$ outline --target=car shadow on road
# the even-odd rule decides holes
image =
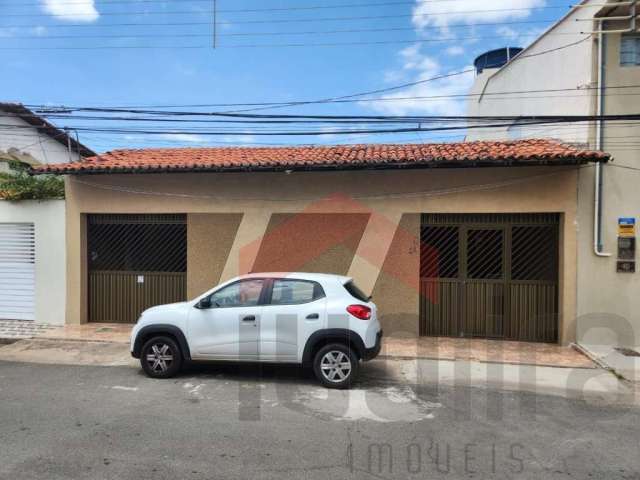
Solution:
[[[316,386],[320,385],[311,368],[304,367],[299,365],[289,364],[242,363],[220,362],[199,362],[185,364],[177,378],[199,377],[204,378],[214,378],[222,380],[240,382],[264,382]],[[372,361],[361,364],[359,375],[352,387],[357,388],[369,388],[384,387],[397,382],[388,372],[384,361]],[[141,369],[139,375],[144,375]]]
[[[226,362],[200,362],[196,363],[189,363],[184,366],[179,376],[183,378],[188,377],[216,378],[223,380],[241,382],[273,382],[297,384],[311,384],[315,383],[315,378],[311,370],[298,365],[268,364],[247,362],[241,364]]]

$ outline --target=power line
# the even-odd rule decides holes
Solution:
[[[510,63],[516,62],[529,57],[535,57],[554,52],[559,51],[576,46],[590,39],[590,35],[586,35],[583,39],[546,50],[532,54],[520,54],[515,57]],[[252,110],[263,110],[269,108],[285,108],[289,105],[283,104],[282,106],[268,107],[262,107]],[[347,96],[343,97],[337,97],[338,100],[349,98],[357,96],[365,96],[356,94],[356,95]],[[316,103],[324,103],[321,101],[317,101]],[[459,71],[458,74],[462,74]],[[245,110],[248,111],[253,111],[251,110]]]
[[[239,24],[274,23],[299,23],[304,22],[327,21],[366,20],[396,18],[407,18],[441,16],[458,15],[462,12],[446,10],[441,12],[419,13],[396,15],[344,17],[286,19],[254,20],[220,22],[220,24]],[[152,11],[130,12],[101,12],[100,16],[176,15],[209,15],[214,12],[211,10],[179,10],[177,11]],[[512,8],[494,9],[464,10],[464,14],[483,13],[518,12],[521,11],[570,9],[571,5],[564,6],[542,6],[534,8]],[[62,14],[41,13],[37,14],[3,14],[3,17],[60,17],[64,18],[75,17],[86,17],[85,13],[71,14]],[[253,10],[254,12],[263,11],[275,11],[271,9]],[[237,10],[233,13],[239,13],[243,12],[242,10]]]
[[[321,47],[380,45],[431,43],[503,39],[503,35],[495,36],[453,37],[452,38],[418,39],[385,40],[375,41],[363,41],[312,43],[288,43],[244,44],[218,45],[217,48],[232,49],[277,48]],[[40,50],[44,51],[51,50],[124,50],[173,49],[207,49],[212,47],[208,45],[130,45],[126,46],[118,45],[102,45],[98,46],[72,46],[34,47],[0,47],[0,50]],[[559,32],[554,35],[581,35],[581,33]],[[523,37],[539,37],[538,33],[520,35]]]
[[[313,10],[350,8],[359,8],[383,6],[410,5],[416,5],[454,2],[460,0],[418,0],[410,1],[404,0],[402,1],[393,1],[341,4],[275,7],[254,9],[225,9],[217,11],[220,13],[246,13]],[[123,4],[129,4],[148,3],[155,4],[178,3],[171,0],[114,0],[112,1],[102,1],[100,6]],[[5,5],[21,7],[26,6],[41,6],[41,3],[35,2],[21,2],[9,3],[5,2]],[[61,2],[57,1],[55,5],[86,5],[86,2]],[[210,0],[181,0],[179,3],[210,3]]]
[[[305,136],[359,134],[371,133],[382,134],[416,132],[433,132],[510,127],[514,125],[514,121],[527,121],[526,125],[534,125],[590,122],[603,120],[610,121],[640,121],[640,114],[630,114],[626,115],[580,116],[559,116],[511,117],[512,121],[507,123],[443,126],[430,127],[426,128],[419,126],[388,129],[333,130],[285,131],[258,131],[254,130],[242,131],[224,131],[186,130],[151,130],[116,128],[74,127],[74,131],[84,131],[127,134],[138,133],[149,135],[166,135],[195,134],[207,136],[226,135],[259,136]],[[448,118],[505,122],[508,117],[442,117],[443,122]],[[29,126],[21,127],[8,125],[0,125],[0,127],[17,128],[44,128]]]
[[[415,31],[415,27],[397,27],[395,28],[375,28],[353,29],[342,29],[307,31],[281,32],[220,32],[216,36],[225,37],[282,36],[319,35],[329,35],[351,33],[375,33],[405,31]],[[155,38],[208,37],[212,34],[210,33],[192,33],[163,35],[155,33],[149,34],[134,34],[130,35],[114,34],[92,35],[14,35],[5,38],[5,40],[18,39],[79,39],[102,38]],[[475,27],[496,26],[524,25],[529,24],[547,24],[555,20],[528,20],[526,21],[490,22],[485,23],[451,24],[446,27],[450,29]],[[439,30],[439,27],[430,27],[420,30],[422,31]],[[111,25],[94,25],[97,27],[107,27]],[[201,23],[210,27],[211,23]],[[64,27],[64,25],[56,25],[56,27]],[[25,28],[21,26],[12,28]],[[163,27],[168,24],[162,24]]]
[[[539,93],[583,92],[588,95],[561,96],[545,95],[525,97],[510,97],[495,99],[496,100],[529,99],[564,98],[570,97],[583,98],[589,95],[591,91],[595,91],[598,87],[579,87],[549,89],[505,91],[479,93],[471,94],[459,94],[420,96],[366,98],[334,100],[328,99],[321,103],[334,104],[360,102],[364,103],[420,100],[464,99],[483,96],[488,97],[516,95]],[[225,107],[282,106],[285,102],[270,102],[224,103],[193,104],[135,105],[108,106],[104,108],[129,109],[162,108],[200,108]],[[74,107],[48,107],[42,104],[29,103],[25,106],[38,110],[44,116],[57,109],[74,109]],[[640,89],[640,84],[633,85],[607,86],[607,89]],[[605,93],[605,96],[638,96],[640,93]],[[304,104],[312,101],[296,101],[289,104]],[[467,73],[474,70],[466,70],[458,73]],[[398,89],[405,87],[399,86],[391,88]]]
[[[247,110],[244,112],[258,110],[266,108],[281,108],[295,106],[314,104],[320,104],[338,100],[343,100],[397,90],[454,76],[465,74],[474,71],[473,68],[464,70],[417,81],[386,88],[355,93],[348,95],[333,97],[317,100],[308,101],[286,102],[276,106],[259,108]],[[581,40],[532,54],[521,54],[514,58],[512,62],[519,61],[526,58],[535,57],[569,48],[577,45],[588,40],[591,36],[586,36]],[[87,109],[85,107],[84,111],[93,111],[127,113],[143,113],[164,114],[170,113],[165,111],[142,110],[130,109],[109,109],[95,107]],[[170,112],[177,115],[185,115],[191,113],[194,115],[212,115],[219,114],[219,112]],[[72,108],[63,106],[62,109],[71,110],[82,110],[79,108]],[[226,112],[228,114],[241,113],[239,112]]]

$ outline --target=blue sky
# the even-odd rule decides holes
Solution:
[[[390,87],[468,68],[479,53],[502,46],[523,46],[568,11],[570,2],[555,0],[327,0],[217,0],[217,49],[212,48],[212,0],[0,0],[0,61],[4,67],[0,82],[3,100],[34,104],[98,106],[140,106],[261,102],[280,102],[321,99]],[[203,137],[196,134],[156,136],[100,133],[81,133],[81,140],[100,151],[117,147],[226,144],[295,143],[401,142],[459,138],[450,133],[436,137],[424,134],[360,135],[345,137],[329,134],[322,137],[257,137],[252,135]],[[464,103],[452,97],[302,106],[259,112],[338,114],[464,114]],[[370,97],[375,98],[447,96],[467,93],[474,74],[467,74]],[[318,44],[385,42],[377,44],[322,46]],[[57,125],[79,125],[66,120]],[[305,44],[301,46],[276,46],[285,44]],[[211,106],[202,110],[222,110]]]

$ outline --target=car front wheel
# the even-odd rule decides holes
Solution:
[[[331,388],[342,389],[349,388],[357,375],[359,364],[359,360],[356,354],[347,345],[341,344],[329,344],[320,349],[315,355],[313,365],[314,372],[319,381],[326,387]]]
[[[172,338],[164,336],[158,336],[150,339],[143,346],[140,358],[141,365],[144,371],[149,377],[156,378],[169,378],[177,374],[180,370],[182,363],[182,356],[178,345]]]

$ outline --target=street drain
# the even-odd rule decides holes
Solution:
[[[628,348],[621,347],[617,347],[614,349],[623,355],[629,357],[640,357],[640,353],[638,351]]]

